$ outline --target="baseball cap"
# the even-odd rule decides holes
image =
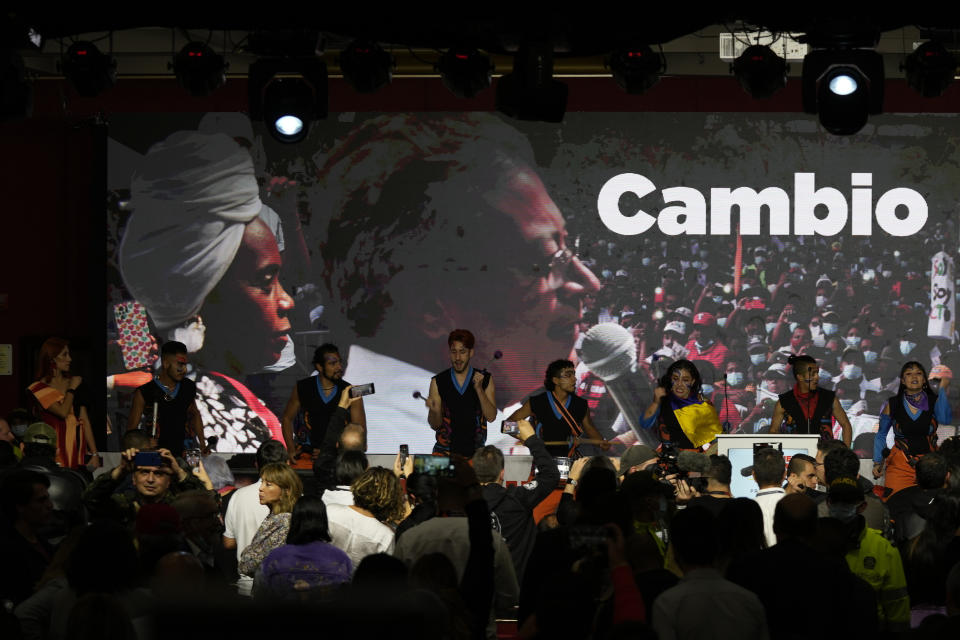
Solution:
[[[674,313],[681,315],[689,319],[693,317],[693,312],[690,308],[684,307],[679,307],[674,310]]]
[[[684,328],[680,322],[676,321],[668,322],[664,328],[664,332],[668,331],[672,331],[681,335],[685,335]]]
[[[618,476],[623,477],[631,467],[641,464],[657,456],[656,452],[649,446],[640,444],[631,446],[627,449],[621,458]]]
[[[767,345],[764,339],[760,336],[755,335],[748,338],[747,344],[748,352],[765,351],[767,350]]]
[[[860,503],[864,498],[863,492],[858,485],[856,479],[848,477],[841,477],[835,479],[830,485],[828,495],[831,500],[848,504],[853,503]]]
[[[56,447],[57,443],[57,435],[55,430],[49,425],[44,422],[34,422],[28,426],[23,437],[23,442],[27,443],[44,444]]]
[[[777,363],[770,366],[764,374],[765,378],[779,377],[786,378],[788,377],[787,370],[787,366],[783,364]]]
[[[698,325],[713,326],[716,324],[716,319],[714,315],[710,313],[706,312],[702,312],[695,315],[693,321],[694,325]]]

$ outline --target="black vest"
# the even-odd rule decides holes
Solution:
[[[697,449],[683,431],[674,413],[670,400],[670,395],[668,394],[660,400],[660,408],[658,417],[659,429],[659,435],[662,442],[670,442],[680,449]]]
[[[144,400],[143,416],[152,416],[155,402],[157,406],[157,420],[158,446],[170,450],[175,457],[182,457],[184,450],[184,440],[194,436],[187,424],[189,407],[194,404],[196,396],[196,383],[185,377],[179,384],[179,388],[175,397],[168,396],[155,379],[139,387],[139,391]]]
[[[822,388],[817,388],[817,402],[812,416],[808,421],[793,390],[779,395],[778,400],[787,418],[781,426],[781,432],[796,434],[819,434],[822,440],[833,440],[832,419],[832,412],[836,393]]]
[[[461,394],[454,381],[452,368],[439,373],[433,377],[442,402],[442,423],[436,431],[437,442],[434,448],[434,453],[442,454],[455,453],[471,457],[477,448],[484,446],[486,438],[486,421],[483,415],[479,399],[472,383],[473,369],[469,369],[464,383],[465,387]]]
[[[326,401],[321,394],[319,375],[299,380],[297,384],[297,392],[306,423],[310,431],[310,440],[313,447],[318,448],[323,441],[330,418],[338,406],[343,389],[351,384],[342,379],[338,382]]]
[[[929,394],[927,396],[930,409],[923,411],[913,420],[903,405],[904,400],[902,392],[890,399],[888,404],[891,417],[894,423],[895,445],[901,448],[909,456],[917,456],[926,454],[935,449],[935,440],[938,424],[932,410],[936,402],[937,397]]]
[[[545,441],[566,441],[575,435],[565,419],[555,413],[550,401],[557,402],[550,391],[529,397],[531,410],[540,424],[540,438]],[[567,410],[578,426],[582,428],[582,424],[588,408],[587,401],[575,395],[570,395]],[[554,456],[567,457],[571,449],[571,445],[548,445],[547,450]]]

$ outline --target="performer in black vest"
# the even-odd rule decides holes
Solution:
[[[291,462],[295,462],[301,451],[301,447],[294,442],[293,423],[299,410],[303,409],[305,421],[310,433],[310,440],[314,448],[318,448],[323,441],[330,418],[336,409],[342,392],[350,383],[342,378],[345,365],[336,346],[327,342],[316,349],[312,361],[318,374],[298,381],[285,408],[281,421],[284,437]],[[367,427],[362,397],[350,405],[350,423]]]
[[[792,390],[778,396],[771,424],[770,433],[806,434],[819,434],[822,440],[833,440],[832,417],[841,425],[843,443],[850,447],[852,432],[850,423],[834,392],[818,387],[819,377],[819,367],[812,357],[805,355],[791,355],[788,360],[797,383]]]
[[[475,370],[469,363],[474,354],[475,338],[469,330],[457,329],[449,334],[448,343],[452,367],[434,376],[431,380],[429,395],[425,400],[428,410],[428,422],[431,428],[436,431],[436,443],[433,449],[433,454],[446,455],[453,453],[471,457],[477,448],[485,446],[487,422],[493,420],[497,414],[494,383],[489,373]]]
[[[204,456],[209,453],[203,430],[202,421],[195,402],[196,384],[186,376],[188,360],[186,347],[182,342],[168,341],[161,348],[161,367],[151,381],[141,386],[135,391],[127,424],[127,430],[139,429],[142,416],[146,415],[150,424],[150,437],[156,439],[157,447],[167,449],[176,457],[183,457],[186,440],[194,440]]]
[[[953,419],[944,384],[949,386],[949,380],[945,380],[937,394],[930,389],[925,370],[919,362],[912,361],[904,364],[901,370],[899,391],[896,396],[891,397],[881,410],[879,428],[875,438],[873,476],[878,479],[885,468],[884,485],[896,492],[916,484],[916,464],[920,457],[937,449],[937,430],[940,424],[949,424]],[[894,431],[894,445],[884,461],[883,453],[891,427]]]
[[[644,429],[651,429],[656,426],[656,433],[662,443],[669,443],[681,450],[700,450],[690,439],[682,428],[677,418],[676,411],[693,404],[710,405],[709,401],[703,396],[701,376],[693,363],[684,358],[671,364],[659,381],[654,391],[654,399],[639,419],[639,426]],[[715,426],[714,433],[723,431],[713,410],[711,420]]]
[[[546,370],[544,384],[545,392],[529,397],[519,409],[510,415],[509,420],[521,420],[530,418],[536,426],[537,433],[546,444],[548,452],[555,457],[579,457],[578,447],[581,437],[592,441],[604,450],[608,450],[610,445],[593,425],[587,401],[575,394],[576,387],[575,366],[568,360],[557,360],[550,363]]]

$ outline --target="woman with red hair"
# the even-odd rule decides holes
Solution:
[[[86,451],[91,451],[91,462],[95,466],[100,466],[100,459],[87,410],[82,401],[76,397],[83,378],[70,375],[71,358],[67,340],[53,337],[47,339],[41,347],[35,376],[36,381],[28,387],[35,402],[35,413],[39,419],[53,427],[57,434],[56,453],[57,462],[63,467],[75,468],[84,465]]]

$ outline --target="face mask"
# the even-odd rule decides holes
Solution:
[[[916,347],[916,343],[908,341],[900,341],[900,350],[902,355],[906,356]]]
[[[741,287],[742,292],[743,291],[746,291],[750,289],[751,287],[752,286],[748,283],[743,283]]]
[[[765,261],[764,257],[760,256],[756,256],[754,259],[756,265],[762,265]]]
[[[843,377],[847,379],[859,379],[862,375],[862,369],[859,365],[851,364],[846,364],[843,368],[842,373]]]
[[[832,379],[832,375],[828,372],[826,370],[820,369],[819,372],[819,379],[822,380],[828,380]]]
[[[714,344],[714,340],[711,340],[702,342],[698,339],[695,343],[698,350],[702,351],[708,348]]]
[[[726,325],[728,317],[721,317],[716,319],[717,323],[717,324],[720,328],[724,328]]]
[[[822,307],[826,305],[827,304],[827,300],[826,296],[816,296],[815,299],[815,303],[816,307]]]
[[[652,260],[648,257],[644,257],[641,261],[643,266],[649,266],[651,261]]]
[[[859,336],[849,336],[844,339],[848,347],[858,348],[861,342],[862,338]]]
[[[799,325],[799,323],[795,322],[791,322],[790,324],[789,322],[789,327],[791,334],[792,334]]]
[[[719,304],[723,301],[723,297],[721,296],[713,296],[712,299],[715,304]]]
[[[863,352],[864,360],[865,358],[865,363],[872,363],[876,361],[878,354],[877,352],[868,350]]]
[[[714,390],[713,385],[706,384],[702,384],[701,387],[701,393],[705,396],[712,394]]]
[[[886,270],[885,270],[881,272],[882,277],[885,279],[889,279],[892,275],[892,271]]]
[[[801,267],[801,263],[791,262],[790,261],[789,266],[792,269],[800,269]]]
[[[835,518],[845,523],[851,522],[857,516],[858,505],[836,504],[829,504],[829,513],[830,517]]]
[[[751,363],[756,366],[758,366],[766,362],[766,354],[762,353],[752,354],[750,356]]]
[[[854,403],[854,399],[841,399],[840,404],[842,408],[845,412],[850,410]]]
[[[837,324],[831,323],[823,323],[823,331],[825,335],[830,336],[837,334],[839,328]]]
[[[744,384],[745,376],[744,372],[737,371],[733,372],[728,372],[726,375],[726,381],[728,385],[735,387],[740,387]]]
[[[28,426],[27,424],[19,424],[11,426],[12,433],[18,438],[22,438],[24,436]]]
[[[695,261],[692,262],[691,265],[694,269],[699,269],[701,265],[701,263],[700,262],[695,260]]]
[[[767,334],[772,334],[778,323],[774,322],[767,322],[769,323],[765,323],[765,329]]]

